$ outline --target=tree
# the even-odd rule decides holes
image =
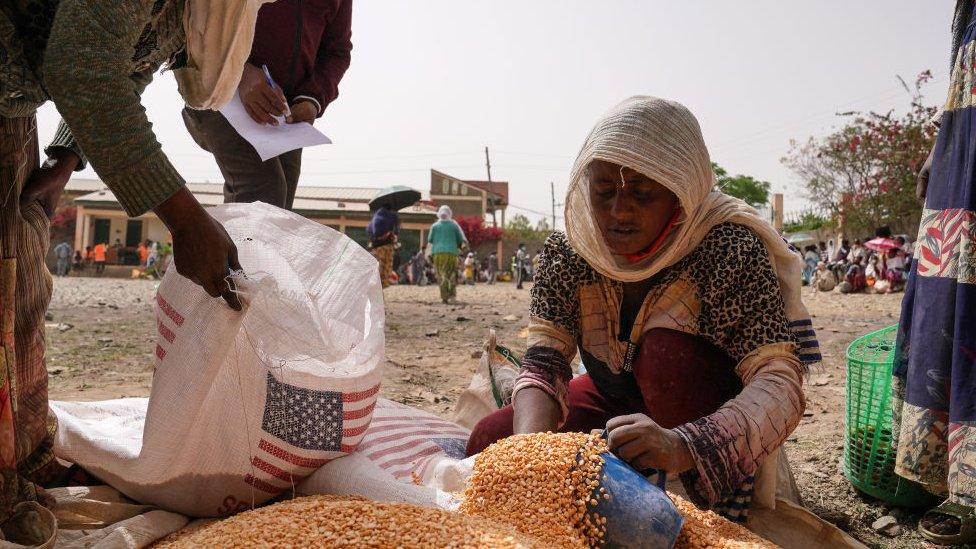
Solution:
[[[504,229],[505,235],[515,240],[532,240],[536,238],[538,233],[532,226],[531,222],[528,217],[522,214],[514,214],[509,220]]]
[[[843,219],[845,232],[871,234],[877,226],[892,224],[909,233],[918,223],[921,211],[915,197],[916,176],[932,147],[937,130],[929,123],[936,109],[922,104],[921,87],[933,77],[928,70],[917,76],[913,89],[901,81],[912,97],[908,110],[903,114],[867,112],[840,113],[848,120],[841,128],[822,138],[810,138],[804,143],[792,142],[790,152],[782,161],[803,180],[808,198],[820,209],[836,219]]]
[[[462,229],[467,238],[471,249],[475,249],[481,244],[485,242],[496,241],[501,239],[503,235],[503,231],[499,228],[485,225],[483,217],[475,216],[456,216],[454,219]]]
[[[550,233],[554,230],[550,225],[550,220],[544,217],[539,219],[534,230],[538,233]]]
[[[753,207],[758,207],[768,203],[770,183],[756,179],[751,176],[741,175],[730,176],[727,171],[716,163],[712,162],[712,167],[716,180],[716,184],[724,193],[741,199]]]

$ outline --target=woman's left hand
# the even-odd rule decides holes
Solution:
[[[638,470],[653,468],[673,474],[681,473],[694,467],[694,461],[685,441],[677,432],[660,426],[645,414],[634,414],[612,418],[607,423],[606,428],[608,432],[608,446],[612,452]]]

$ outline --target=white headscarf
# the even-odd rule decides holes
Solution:
[[[691,253],[714,226],[726,222],[734,222],[748,227],[760,237],[768,250],[779,280],[788,318],[793,322],[810,318],[800,298],[800,275],[803,265],[801,256],[791,249],[781,236],[747,204],[716,189],[709,155],[697,120],[687,108],[677,102],[648,96],[633,96],[615,106],[599,120],[586,139],[572,170],[565,205],[566,232],[570,245],[596,270],[609,278],[624,282],[634,282],[647,279]],[[677,196],[682,211],[676,224],[658,251],[642,261],[630,263],[626,258],[612,254],[595,220],[590,200],[588,167],[594,160],[602,160],[632,169],[662,184]]]
[[[439,219],[444,220],[451,220],[453,215],[450,207],[446,205],[442,205],[438,210],[437,215]]]
[[[258,11],[262,4],[275,0],[186,0],[183,23],[186,39],[187,66],[174,71],[180,93],[190,108],[217,110],[229,102],[235,94],[243,72],[244,64],[250,55]]]

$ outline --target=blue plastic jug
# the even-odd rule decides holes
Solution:
[[[658,475],[661,486],[655,485],[642,474],[612,453],[606,452],[600,455],[604,460],[603,473],[600,478],[600,484],[591,496],[599,502],[590,509],[607,519],[603,548],[672,548],[683,525],[683,519],[671,500],[662,488],[665,477],[663,473]],[[609,494],[609,499],[604,499],[598,494],[601,487]]]

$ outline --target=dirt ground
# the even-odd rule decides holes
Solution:
[[[919,516],[896,510],[902,522],[901,534],[890,539],[872,531],[871,522],[892,510],[857,494],[843,477],[840,467],[843,446],[845,349],[856,336],[896,323],[902,295],[849,295],[814,293],[807,287],[804,297],[819,335],[825,358],[823,366],[813,372],[807,384],[807,416],[785,446],[807,507],[872,547],[918,547],[922,540],[914,533]],[[441,305],[436,287],[394,287],[387,290],[387,371],[382,396],[450,418],[455,403],[477,366],[482,343],[490,328],[496,329],[499,342],[519,352],[525,351],[525,330],[528,319],[528,290],[517,291],[511,283],[459,288],[460,305]],[[83,278],[57,279],[47,326],[51,399],[60,400],[95,400],[128,396],[148,396],[152,375],[155,332],[152,300],[156,283],[150,281]]]

